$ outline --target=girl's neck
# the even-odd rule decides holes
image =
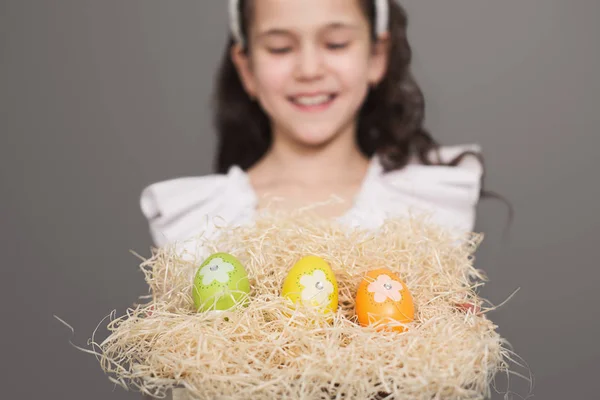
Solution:
[[[368,158],[363,155],[356,142],[354,132],[354,127],[350,127],[347,131],[335,137],[329,142],[316,146],[307,146],[287,139],[285,135],[273,134],[274,140],[270,150],[254,169],[258,172],[276,171],[275,175],[292,184],[309,185],[346,182],[361,180],[366,172],[369,162]]]
[[[292,210],[317,203],[326,202],[334,196],[345,201],[341,203],[335,202],[318,208],[317,213],[325,217],[339,217],[349,210],[361,189],[369,169],[369,159],[363,155],[355,141],[353,129],[338,135],[328,143],[318,146],[304,146],[285,139],[285,135],[274,135],[275,139],[271,148],[265,157],[249,170],[249,175],[251,184],[258,198],[257,208],[277,208],[287,210]],[[278,203],[272,203],[272,197],[279,198]]]

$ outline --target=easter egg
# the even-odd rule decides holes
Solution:
[[[197,311],[222,310],[228,310],[239,302],[244,305],[250,291],[250,286],[246,270],[238,259],[231,255],[226,253],[217,253],[212,255],[203,262],[197,271],[194,279],[193,294],[194,304]]]
[[[404,282],[395,274],[387,269],[383,268],[370,271],[366,273],[358,288],[355,305],[355,311],[359,321],[362,326],[386,324],[392,322],[397,321],[401,323],[406,323],[414,320],[414,305],[412,296]],[[396,325],[390,326],[392,330],[400,332],[404,331],[404,327]]]
[[[290,270],[284,281],[282,291],[282,296],[288,298],[295,304],[302,304],[306,306],[314,307],[323,312],[335,312],[338,306],[338,284],[334,274],[329,264],[321,258],[316,256],[306,256],[299,260]]]

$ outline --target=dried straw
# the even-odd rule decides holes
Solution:
[[[485,304],[476,291],[486,277],[473,267],[474,253],[482,238],[474,234],[458,237],[421,219],[391,219],[377,232],[348,229],[304,213],[291,215],[265,215],[252,226],[222,230],[223,234],[213,241],[196,240],[198,249],[229,252],[240,259],[248,271],[252,289],[250,305],[219,314],[194,312],[192,297],[192,278],[202,259],[196,260],[172,246],[157,250],[141,265],[153,297],[149,303],[131,308],[126,315],[109,322],[110,337],[98,345],[100,365],[119,384],[162,398],[171,388],[184,387],[190,396],[199,399],[377,399],[480,399],[490,395],[490,385],[498,372],[507,372],[511,353],[491,321],[481,312],[466,311],[456,305],[466,303],[480,307]],[[354,297],[363,273],[382,266],[397,272],[411,290],[416,306],[416,318],[405,333],[383,332],[359,326],[354,315]],[[331,264],[339,284],[339,309],[333,320],[327,321],[306,309],[298,309],[290,318],[288,305],[280,296],[280,289],[288,270],[298,259],[309,254],[320,256]]]

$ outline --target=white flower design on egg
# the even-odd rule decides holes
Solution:
[[[202,277],[202,285],[205,286],[209,285],[216,280],[221,283],[226,283],[230,280],[229,272],[234,271],[234,266],[220,258],[214,258],[205,266],[200,270],[200,274]]]
[[[379,303],[383,303],[389,298],[396,302],[402,299],[401,291],[403,288],[401,283],[392,279],[387,275],[379,275],[375,281],[369,284],[367,289],[370,293],[374,293],[374,298],[375,302]]]
[[[330,296],[334,290],[333,284],[327,279],[325,273],[321,270],[316,269],[312,274],[307,274],[301,277],[300,283],[304,288],[301,293],[301,297],[303,301],[311,301],[314,305],[321,306],[326,306]]]

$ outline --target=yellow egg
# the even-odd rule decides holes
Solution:
[[[306,256],[300,260],[292,267],[284,281],[282,291],[282,296],[288,298],[295,304],[302,304],[305,306],[314,307],[323,312],[336,312],[338,305],[338,283],[331,268],[327,262],[321,258],[316,256]]]

